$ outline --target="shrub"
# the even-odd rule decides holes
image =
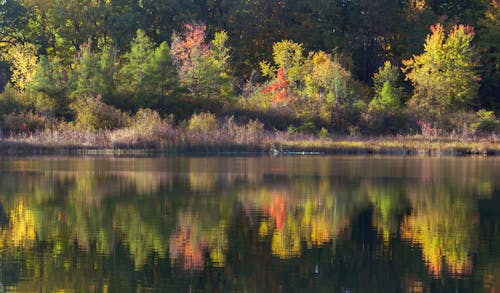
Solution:
[[[76,112],[76,120],[75,120],[77,127],[90,130],[105,129],[114,129],[127,126],[130,120],[129,116],[112,106],[103,103],[101,97],[97,96],[96,98],[91,97],[77,98],[75,102],[71,106],[72,110]]]
[[[205,132],[205,133],[209,132],[214,131],[217,129],[218,125],[217,120],[214,114],[210,113],[200,113],[198,114],[193,114],[188,123],[188,128],[190,131],[199,132]]]
[[[473,131],[477,133],[484,134],[491,133],[499,130],[500,126],[500,121],[496,118],[494,113],[492,112],[494,111],[487,111],[483,109],[481,109],[476,113],[477,115],[476,121],[471,124]]]
[[[140,131],[147,134],[153,134],[160,126],[162,122],[161,118],[158,112],[150,109],[140,109],[135,115],[132,121],[132,126],[135,130]]]
[[[38,114],[34,114],[29,112],[28,113],[14,114],[16,113],[9,114],[4,116],[2,126],[3,130],[7,132],[20,133],[32,132],[36,130],[41,130],[46,128],[49,122],[42,116]]]
[[[318,136],[320,139],[324,139],[328,138],[329,134],[328,135],[328,130],[326,128],[322,127],[320,131],[318,132]]]

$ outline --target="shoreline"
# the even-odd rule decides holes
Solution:
[[[162,146],[159,141],[126,146],[121,145],[113,146],[100,146],[80,144],[52,144],[17,141],[9,139],[0,139],[0,155],[4,156],[15,155],[103,155],[208,155],[272,155],[276,156],[307,155],[388,155],[411,156],[500,156],[500,143],[495,141],[481,140],[469,141],[444,139],[426,140],[419,138],[363,138],[284,140],[269,141],[262,144],[216,144],[198,145],[178,144],[174,142]]]

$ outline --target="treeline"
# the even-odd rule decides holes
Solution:
[[[240,124],[258,119],[269,129],[324,135],[330,133],[366,134],[419,133],[436,135],[454,133],[466,135],[492,133],[499,131],[499,122],[496,118],[499,108],[499,67],[498,46],[500,39],[499,2],[479,0],[455,1],[363,1],[173,1],[85,1],[8,0],[0,2],[0,90],[0,126],[4,133],[27,132],[43,129],[73,129],[98,130],[130,127],[138,119],[134,114],[141,109],[153,109],[140,113],[152,113],[182,124],[194,113],[211,112],[220,117],[233,115]]]

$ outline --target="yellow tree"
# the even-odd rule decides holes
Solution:
[[[409,104],[431,114],[431,118],[440,118],[447,113],[465,108],[477,96],[479,84],[479,77],[476,70],[478,64],[475,57],[476,53],[471,43],[474,37],[473,27],[461,25],[454,26],[447,35],[442,25],[437,24],[431,27],[432,33],[428,35],[424,45],[424,53],[403,61],[406,79],[411,81],[415,91]]]
[[[38,59],[36,55],[36,50],[34,45],[29,43],[23,44],[18,44],[11,46],[7,48],[5,53],[1,58],[11,64],[10,69],[12,72],[11,80],[16,88],[22,91],[26,90],[35,77]]]

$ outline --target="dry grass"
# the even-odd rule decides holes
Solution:
[[[206,153],[237,152],[268,153],[291,153],[314,152],[329,154],[388,154],[411,155],[500,155],[500,145],[496,136],[482,137],[441,137],[425,138],[421,136],[361,137],[350,137],[346,136],[322,138],[312,135],[291,134],[277,131],[265,131],[261,122],[253,121],[243,125],[237,124],[231,117],[223,121],[216,121],[214,125],[198,127],[191,122],[175,126],[169,120],[156,120],[149,125],[132,126],[114,130],[91,131],[64,127],[53,130],[40,131],[27,134],[18,134],[0,138],[0,154],[73,153],[129,153],[154,152],[177,153],[195,152]]]

